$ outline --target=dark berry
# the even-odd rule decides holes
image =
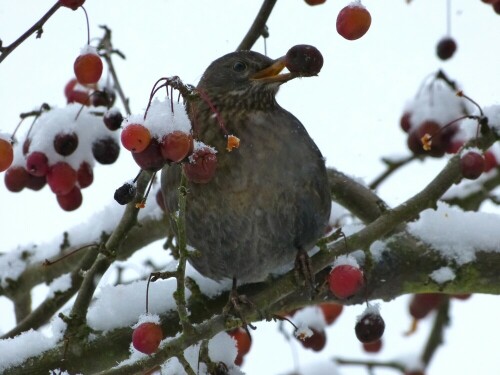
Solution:
[[[363,343],[367,343],[372,342],[379,340],[382,336],[384,332],[385,328],[385,323],[380,314],[371,312],[368,312],[360,317],[358,321],[355,326],[355,332],[358,339],[360,341]]]
[[[19,166],[12,166],[8,168],[4,175],[4,179],[5,185],[8,190],[12,192],[19,192],[24,189],[27,185],[29,180],[29,175],[28,171],[24,168]]]
[[[485,168],[485,161],[484,157],[480,154],[476,152],[470,151],[472,152],[467,152],[462,155],[460,159],[460,169],[463,177],[467,179],[476,179],[484,172]]]
[[[63,156],[68,156],[72,154],[76,150],[78,146],[78,137],[76,133],[72,132],[73,133],[61,133],[57,134],[54,138],[53,143],[54,148],[57,153]]]
[[[103,117],[103,121],[105,125],[109,130],[114,131],[120,128],[123,121],[123,117],[119,110],[110,110],[105,113]]]
[[[148,170],[154,172],[160,170],[165,164],[165,160],[162,155],[161,150],[161,145],[156,138],[152,138],[149,143],[149,144],[143,151],[139,152],[133,152],[132,155],[134,159],[140,168],[144,170]]]
[[[118,158],[120,151],[120,146],[113,137],[107,137],[100,139],[96,140],[92,145],[92,153],[96,161],[100,163],[105,165],[109,164],[113,164]]]
[[[438,43],[436,47],[436,52],[438,57],[442,60],[446,60],[452,57],[455,52],[457,48],[457,44],[456,44],[455,40],[450,37],[446,37],[441,39]]]
[[[117,201],[120,205],[124,205],[130,203],[135,198],[136,194],[136,186],[133,184],[126,182],[128,183],[125,183],[115,191],[114,196],[115,201]]]
[[[319,73],[323,65],[323,57],[319,50],[313,46],[309,45],[297,45],[289,49],[285,57],[285,64],[288,70],[293,73],[297,73],[303,75],[315,75]]]
[[[302,339],[299,340],[305,349],[306,348],[307,348],[317,352],[321,351],[325,346],[326,344],[326,335],[325,331],[319,331],[315,329],[311,328],[310,328],[313,333],[312,334],[312,335],[306,338]]]

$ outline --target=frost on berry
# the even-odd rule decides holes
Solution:
[[[368,343],[373,342],[379,340],[382,336],[384,332],[385,328],[385,323],[383,319],[380,314],[378,305],[369,305],[362,314],[358,316],[355,328],[356,337],[363,343]]]
[[[215,174],[217,166],[217,157],[214,149],[199,142],[195,142],[195,149],[189,158],[189,162],[183,164],[184,171],[189,181],[196,183],[207,183],[211,181]]]
[[[158,348],[160,343],[163,338],[163,333],[161,327],[158,323],[149,322],[145,322],[136,327],[133,332],[132,339],[132,343],[135,349],[143,353],[148,354],[153,354]]]
[[[358,1],[354,1],[342,9],[337,16],[336,27],[338,34],[348,40],[355,40],[361,38],[369,30],[371,23],[371,16],[367,9]]]
[[[85,46],[82,50],[80,55],[76,59],[74,63],[74,72],[77,79],[79,83],[83,85],[94,84],[98,82],[102,74],[103,69],[103,65],[102,61],[95,48],[89,46]]]
[[[351,297],[359,291],[364,284],[364,280],[363,273],[356,261],[352,256],[340,256],[335,262],[333,267],[328,276],[328,281],[330,290],[337,298],[344,299]]]

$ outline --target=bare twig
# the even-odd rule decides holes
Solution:
[[[9,45],[5,47],[0,47],[0,63],[12,52],[20,45],[29,37],[34,33],[37,32],[37,38],[39,38],[43,32],[42,27],[47,21],[61,6],[59,2],[57,1],[42,18],[38,21],[17,39]]]

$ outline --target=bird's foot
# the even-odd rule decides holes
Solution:
[[[297,254],[295,261],[295,272],[296,278],[299,283],[302,278],[304,281],[305,285],[309,292],[312,299],[317,293],[315,286],[315,277],[312,268],[310,258],[306,250],[302,248],[299,248]]]
[[[252,307],[250,308],[256,309],[256,305],[245,295],[238,293],[237,288],[237,283],[236,278],[233,278],[233,283],[228,302],[223,309],[223,313],[226,317],[232,312],[242,321],[244,329],[248,331],[248,327],[254,330],[257,328],[247,321],[243,313],[242,305],[246,305]]]

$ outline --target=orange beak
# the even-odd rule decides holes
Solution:
[[[259,71],[252,76],[251,79],[257,81],[267,83],[271,83],[276,82],[283,83],[288,81],[298,76],[290,73],[279,74],[286,66],[285,61],[285,56],[282,56],[274,61],[271,65]]]

